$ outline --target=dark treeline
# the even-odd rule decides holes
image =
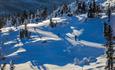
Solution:
[[[91,0],[93,1],[87,3],[86,1],[82,1],[76,0],[76,4],[75,11],[74,12],[70,10],[70,6],[69,8],[66,4],[64,4],[62,9],[63,9],[61,12],[61,14],[69,12],[73,14],[82,14],[89,13],[86,15],[90,18],[96,17],[99,13],[99,12],[103,11],[101,10],[101,6],[98,4],[97,4],[95,0]]]
[[[37,10],[39,9],[33,10],[27,10],[29,11],[26,10],[22,12],[12,13],[14,14],[9,14],[1,16],[0,17],[0,28],[2,28],[4,26],[17,26],[23,24],[24,24],[24,22],[28,23],[37,22],[41,20],[47,19],[45,18],[49,15],[48,14],[47,8],[42,9],[44,10]]]

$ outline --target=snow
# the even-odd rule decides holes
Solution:
[[[106,64],[104,63],[106,63],[105,60],[106,62],[105,56],[101,56],[101,57],[96,58],[98,59],[96,63],[90,63],[90,65],[86,65],[83,67],[78,66],[73,64],[68,64],[64,66],[61,67],[61,66],[54,65],[48,64],[43,65],[48,69],[51,70],[104,70],[104,68]]]
[[[71,38],[66,38],[68,42],[69,41],[73,46],[76,46],[80,44],[81,43],[74,41],[76,40],[72,40]]]
[[[80,44],[85,45],[91,47],[101,48],[105,48],[106,47],[102,44],[91,42],[86,41],[82,40],[78,42],[80,42]]]
[[[20,48],[15,52],[4,57],[11,57],[18,56],[18,53],[26,52],[26,50],[22,48]]]
[[[0,29],[3,33],[8,32],[14,30],[15,32],[16,28],[14,27],[4,27],[6,28],[2,28]]]
[[[105,41],[105,39],[103,33],[103,26],[104,20],[108,17],[104,14],[106,13],[101,13],[101,18],[98,17],[94,18],[87,18],[86,14],[76,15],[78,16],[67,17],[67,16],[51,18],[56,25],[57,26],[53,28],[49,26],[50,22],[50,20],[48,19],[41,22],[32,23],[28,23],[27,26],[28,31],[31,32],[31,38],[20,39],[19,37],[19,33],[20,29],[24,29],[24,25],[21,25],[15,28],[16,27],[7,27],[7,26],[1,29],[1,31],[0,35],[2,35],[2,38],[1,36],[0,40],[4,40],[5,37],[9,38],[8,39],[4,41],[4,44],[5,48],[9,49],[5,56],[6,57],[10,60],[14,60],[16,70],[104,70],[104,68],[106,64],[106,56],[104,55],[105,51],[105,45],[104,47]],[[113,14],[111,23],[112,23],[114,29],[114,16]],[[75,10],[73,6],[74,5],[76,4],[72,3],[72,4],[68,6],[73,8],[70,9]],[[8,64],[9,66],[9,62],[5,62]]]
[[[50,38],[51,37],[52,38],[56,38],[54,39],[60,40],[60,38],[56,35],[50,32],[43,31],[39,29],[35,29],[35,31],[31,29],[28,30],[31,32],[35,32],[46,36]]]
[[[38,70],[38,69],[35,65],[34,67],[30,61],[22,64],[15,64],[14,66],[14,70]],[[8,63],[5,68],[5,70],[9,70],[10,69],[10,65]]]
[[[80,14],[82,15],[78,15],[76,16],[81,23],[85,21],[87,18],[87,14]]]
[[[50,20],[49,19],[44,21],[36,23],[31,23],[27,25],[28,28],[37,27],[48,26],[50,22]],[[57,18],[52,18],[52,20],[55,24],[56,23],[64,22],[66,19],[62,17],[55,17]],[[24,25],[20,25],[22,26],[19,26],[19,28],[24,28]]]
[[[102,5],[107,7],[110,2],[110,5],[114,7],[115,6],[114,3],[115,5],[115,0],[109,0],[105,1]]]
[[[31,38],[32,39],[20,39],[18,34],[20,29],[24,29],[24,25],[22,25],[16,28],[8,27],[2,29],[2,35],[3,37],[8,36],[9,39],[4,43],[5,45],[14,46],[11,48],[14,48],[15,50],[13,53],[7,54],[6,58],[7,57],[11,60],[13,56],[14,57],[18,59],[14,59],[17,67],[21,65],[19,64],[25,64],[25,62],[31,61],[33,66],[34,63],[38,68],[38,70],[41,69],[41,70],[45,68],[51,70],[70,70],[79,69],[79,70],[83,68],[87,69],[89,67],[84,67],[84,61],[86,61],[85,57],[86,58],[89,59],[90,57],[94,57],[93,60],[95,60],[97,56],[98,57],[104,53],[104,49],[105,49],[103,45],[104,38],[102,36],[98,35],[99,33],[102,34],[102,24],[99,29],[98,27],[97,29],[98,24],[100,24],[100,20],[97,18],[94,20],[87,19],[89,20],[82,22],[81,23],[77,17],[75,16],[71,17],[64,17],[60,19],[61,18],[54,18],[57,24],[58,25],[54,28],[49,27],[49,20],[46,20],[42,22],[38,23],[33,23],[35,24],[29,23],[27,25],[28,31],[32,33]],[[77,66],[73,64],[75,58],[79,59],[80,63],[81,64]],[[98,36],[96,36],[97,40],[93,40],[94,37],[92,34],[93,33]],[[96,30],[101,30],[98,32],[93,32]],[[22,67],[22,70],[26,68],[24,67]],[[13,37],[12,36],[12,35],[17,35]],[[94,52],[94,51],[98,53],[91,53]],[[30,67],[26,67],[27,69]],[[6,35],[4,34],[9,33]],[[57,58],[57,60],[54,59]],[[11,32],[9,31],[12,30]],[[80,53],[81,55],[78,54]],[[89,55],[90,52],[91,54]],[[32,61],[34,61],[35,59],[35,62]],[[76,40],[75,38],[76,36]],[[93,38],[91,38],[92,36]],[[17,49],[15,48],[19,48]],[[58,21],[59,20],[61,21]],[[90,50],[92,51],[89,51]]]
[[[15,44],[14,47],[24,46],[23,45],[23,43],[18,43],[20,44]]]

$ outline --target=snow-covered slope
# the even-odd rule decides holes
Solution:
[[[57,26],[52,28],[50,25],[50,20],[48,19],[38,23],[28,23],[27,26],[28,31],[31,32],[30,38],[20,39],[19,36],[20,29],[24,29],[24,25],[21,25],[17,27],[6,27],[1,29],[0,38],[1,41],[4,41],[3,45],[8,49],[8,52],[4,52],[4,56],[7,57],[7,61],[4,62],[9,63],[9,60],[13,60],[17,67],[17,68],[21,66],[19,65],[25,65],[27,66],[27,68],[21,68],[24,70],[30,68],[28,67],[28,63],[26,64],[26,62],[30,61],[32,65],[33,66],[37,66],[37,69],[40,70],[84,70],[82,69],[89,70],[103,70],[106,63],[106,60],[104,55],[105,49],[104,45],[105,41],[103,33],[103,20],[100,18],[99,17],[87,19],[86,13],[81,15],[74,16],[68,17],[66,16],[56,17],[52,19],[56,25]],[[16,56],[15,58],[13,57]]]
[[[88,64],[83,62],[90,60],[89,62],[95,62],[97,57],[104,54],[104,46],[103,27],[103,23],[100,18],[90,19],[85,20],[87,21],[81,22],[78,20],[80,19],[75,16],[71,17],[58,17],[53,19],[54,22],[55,20],[57,24],[55,28],[51,28],[49,25],[49,20],[44,21],[40,23],[34,24],[29,24],[27,25],[28,29],[32,34],[31,35],[31,39],[24,39],[20,40],[19,37],[19,30],[23,28],[23,25],[20,26],[16,28],[14,27],[6,28],[2,28],[2,37],[5,38],[5,34],[7,34],[7,40],[5,43],[12,47],[21,47],[27,51],[17,55],[19,56],[15,59],[12,58],[7,58],[14,60],[14,63],[18,64],[28,62],[26,61],[31,61],[33,64],[38,66],[38,67],[44,64],[51,64],[56,65],[63,66],[70,63],[72,64],[75,62],[74,59],[80,60],[78,65],[82,66]],[[10,43],[9,41],[13,41]],[[16,42],[14,43],[12,43],[12,42]],[[76,40],[75,38],[76,36]],[[9,54],[8,56],[10,56]]]

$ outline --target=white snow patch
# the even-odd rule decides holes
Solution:
[[[82,40],[78,42],[80,43],[80,44],[91,47],[100,48],[106,48],[103,44],[95,43],[96,42],[91,42],[83,40]]]
[[[18,55],[18,53],[26,52],[26,50],[22,48],[20,48],[15,52],[4,57],[13,57]]]

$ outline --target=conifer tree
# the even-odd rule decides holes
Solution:
[[[108,22],[110,22],[111,14],[111,12],[110,3],[109,3],[107,11],[108,18]]]
[[[87,16],[90,18],[93,18],[93,12],[92,3],[90,3],[88,12]]]
[[[44,8],[43,13],[42,11],[41,16],[44,20],[48,15],[47,8]]]
[[[88,15],[86,15],[90,18],[93,18],[97,16],[99,11],[98,5],[96,4],[95,0],[93,0],[92,4],[91,2],[89,6]]]
[[[3,27],[4,23],[2,19],[0,19],[0,29]]]
[[[53,29],[54,25],[52,18],[50,20],[50,25]]]
[[[110,70],[114,70],[113,65],[113,56],[114,52],[113,47],[112,35],[112,31],[111,26],[105,23],[104,25],[104,29],[106,29],[104,31],[106,40],[107,40],[106,46],[108,47],[106,47],[107,49],[106,53],[107,57],[107,67],[106,65],[105,69]]]
[[[82,4],[82,10],[84,14],[86,11],[86,7],[85,0]]]
[[[61,15],[62,14],[63,16],[64,13],[68,13],[69,8],[68,7],[66,3],[64,3],[62,7]]]

